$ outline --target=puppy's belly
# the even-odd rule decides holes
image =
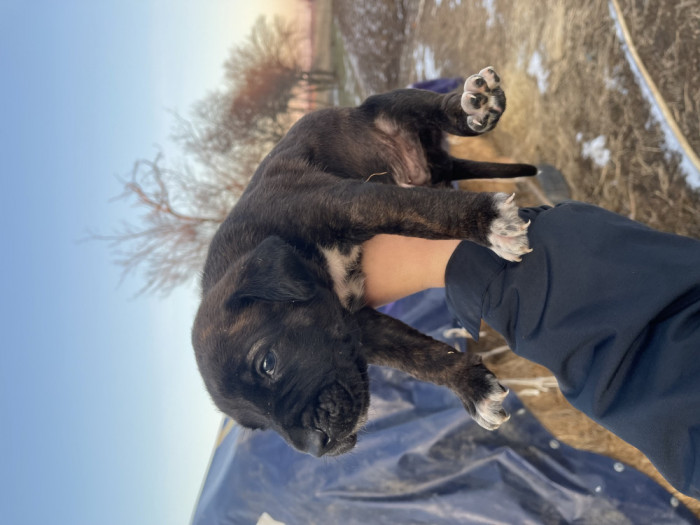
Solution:
[[[430,183],[430,176],[423,148],[415,134],[399,126],[391,119],[384,117],[380,117],[375,120],[375,126],[380,132],[379,142],[384,151],[384,155],[389,159],[390,175],[396,184],[403,187],[422,186]]]

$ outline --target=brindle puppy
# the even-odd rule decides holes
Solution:
[[[507,392],[476,357],[464,354],[364,305],[361,244],[380,232],[435,239],[467,239],[489,247],[502,257],[515,261],[528,252],[527,227],[518,217],[512,198],[504,194],[460,192],[448,187],[453,179],[507,177],[536,174],[533,165],[480,163],[453,158],[445,150],[445,132],[470,137],[493,129],[505,108],[505,97],[493,68],[487,68],[466,80],[463,93],[439,94],[427,91],[406,89],[369,97],[360,107],[319,110],[299,120],[259,166],[248,187],[212,240],[202,279],[203,296],[192,333],[197,362],[207,388],[217,406],[244,427],[275,430],[297,449],[317,456],[342,454],[356,445],[358,429],[366,422],[369,402],[367,362],[401,369],[418,379],[444,385],[453,390],[476,421],[485,428],[495,429],[509,417],[500,405]]]

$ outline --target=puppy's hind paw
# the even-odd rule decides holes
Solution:
[[[488,236],[489,247],[498,255],[504,259],[516,262],[521,261],[521,256],[532,251],[529,245],[527,233],[530,222],[525,222],[518,216],[518,208],[514,202],[514,194],[510,196],[504,193],[496,193],[493,200],[497,211],[497,216],[492,222]]]
[[[461,107],[467,115],[467,125],[474,133],[484,133],[494,128],[505,109],[506,97],[500,86],[500,78],[494,69],[490,66],[481,70],[478,74],[470,76],[465,82],[464,89],[461,99]]]
[[[459,397],[467,410],[477,424],[488,430],[494,430],[500,427],[510,416],[501,405],[509,391],[501,385],[495,375],[484,366],[478,356],[469,356],[463,353],[463,359],[460,366],[454,376],[450,386]]]
[[[494,430],[498,428],[511,417],[503,408],[502,403],[510,391],[503,387],[498,381],[495,376],[491,376],[491,389],[486,396],[475,404],[475,414],[472,415],[473,419],[482,427],[488,430]]]

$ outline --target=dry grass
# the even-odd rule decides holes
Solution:
[[[433,50],[446,75],[475,71],[485,64],[495,65],[502,73],[508,100],[508,112],[491,138],[499,147],[518,160],[555,165],[565,174],[576,199],[598,204],[662,230],[700,237],[700,196],[688,188],[675,156],[667,154],[663,147],[664,138],[628,66],[610,18],[607,1],[595,0],[573,3],[551,0],[538,3],[515,2],[498,11],[502,17],[489,28],[487,11],[479,6],[439,6],[433,16],[422,19],[414,36],[417,42]],[[689,134],[698,118],[697,104],[700,90],[690,88],[684,80],[673,108],[682,113]],[[602,167],[582,155],[584,144],[600,136],[611,157]],[[448,20],[467,20],[466,25],[451,23],[446,25]],[[537,63],[532,57],[541,58],[540,70],[535,74]],[[478,50],[465,55],[464,49]]]
[[[696,0],[641,2],[637,0],[618,0],[638,53],[669,107],[673,117],[696,153],[700,153],[700,59],[698,51],[700,47],[700,0]]]

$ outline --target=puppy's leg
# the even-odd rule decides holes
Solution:
[[[519,261],[522,255],[530,252],[527,235],[528,224],[521,220],[512,196],[502,193],[475,193],[422,187],[406,188],[385,184],[364,183],[354,180],[345,180],[325,185],[296,199],[287,199],[286,204],[288,214],[277,216],[270,214],[270,221],[279,220],[273,226],[279,237],[294,238],[301,229],[321,246],[336,246],[340,238],[358,245],[378,234],[396,234],[433,239],[467,239],[487,247],[506,260]],[[287,220],[293,215],[294,221]]]
[[[425,129],[431,127],[456,135],[467,136],[480,135],[494,128],[506,108],[506,97],[500,86],[500,79],[493,68],[489,67],[466,79],[463,92],[440,94],[428,91],[415,89],[402,89],[369,97],[358,109],[371,119],[387,118],[408,129],[421,129],[422,135],[421,140],[427,139]]]
[[[328,187],[326,191],[313,195],[306,195],[305,205],[310,209],[321,209],[333,203],[342,202],[343,208],[328,209],[327,216],[334,217],[334,221],[321,224],[313,215],[299,209],[298,222],[304,221],[304,225],[321,244],[331,244],[341,238],[362,242],[380,233],[397,234],[433,239],[468,239],[490,248],[502,258],[513,261],[519,261],[522,255],[530,252],[527,235],[528,224],[521,220],[512,196],[501,193],[480,193],[460,192],[447,189],[417,188],[410,189],[381,184],[365,184],[355,181],[344,181]]]
[[[537,174],[537,167],[528,164],[510,163],[502,163],[482,162],[450,157],[451,163],[451,172],[446,174],[442,173],[443,179],[448,181],[472,179],[511,178],[527,176],[533,176]]]
[[[419,380],[447,386],[458,396],[469,413],[480,426],[490,430],[496,429],[509,418],[501,404],[508,392],[482,363],[480,358],[458,351],[446,344],[435,340],[398,321],[366,306],[356,314],[362,330],[363,351],[369,363],[387,366],[404,371]]]

